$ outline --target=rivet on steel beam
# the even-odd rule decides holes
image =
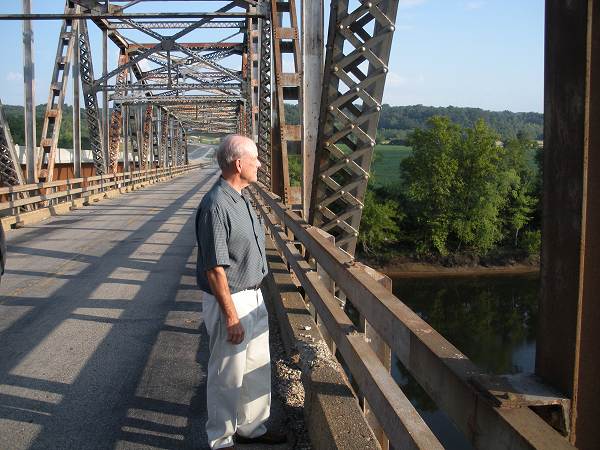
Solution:
[[[329,147],[330,146],[330,142],[328,141],[325,142],[325,147]]]
[[[394,25],[390,25],[388,28],[388,30],[392,32],[395,31],[395,27]]]
[[[375,141],[371,140],[370,145],[369,143],[370,147],[374,147],[375,145]]]
[[[344,25],[343,24],[339,24],[338,27],[341,31],[342,30],[344,29]]]
[[[319,211],[322,210],[322,205],[317,205],[317,208]]]
[[[358,209],[361,210],[363,209],[363,205],[361,203],[359,206],[358,204]]]
[[[355,92],[358,92],[356,93],[360,92],[361,89],[359,87],[356,87],[354,88]]]
[[[321,173],[320,178],[324,180],[326,177],[323,173],[322,175]]]
[[[380,105],[377,105],[376,107],[376,111],[378,111],[378,112],[382,110],[380,109],[382,109]]]
[[[333,111],[334,109],[335,108],[331,105],[329,106],[328,107],[329,111]]]
[[[339,218],[338,220],[337,218],[335,221],[336,224],[339,224],[340,222]]]
[[[387,67],[383,67],[383,73],[387,73],[388,72],[388,68]]]
[[[334,72],[337,72],[339,70],[338,66],[334,66],[333,69]]]
[[[355,124],[350,124],[349,128],[350,126],[350,129],[354,129],[355,128]]]
[[[366,7],[370,9],[373,5],[371,2],[368,2],[364,5],[366,5]]]
[[[360,49],[361,52],[365,52],[366,51],[366,47],[365,46],[361,46]]]
[[[341,196],[344,196],[345,195],[345,191],[343,190],[341,190],[340,193]]]
[[[315,265],[316,261],[314,257],[310,257],[312,258],[309,258],[309,264],[311,265]]]
[[[345,158],[345,163],[348,164],[349,164],[350,160],[349,158]]]
[[[369,174],[368,173],[366,174],[362,177],[366,180],[370,179],[369,178]]]
[[[359,233],[358,232],[354,232],[354,236],[357,237],[358,237]]]

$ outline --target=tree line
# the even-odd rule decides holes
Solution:
[[[7,105],[3,105],[4,114],[10,128],[12,137],[15,144],[24,145],[25,141],[24,132],[24,108],[21,106]],[[62,148],[72,148],[73,144],[73,107],[65,104],[62,109],[62,118],[58,146]],[[45,110],[46,110],[46,104],[41,104],[36,106],[36,136],[39,143],[42,130]],[[81,114],[81,132],[82,148],[86,149],[90,148],[89,132],[85,118],[85,111],[82,107]]]
[[[391,106],[385,103],[382,107],[379,125],[380,130],[396,131],[400,131],[399,137],[405,136],[407,132],[411,131],[416,128],[422,128],[426,127],[429,119],[435,116],[447,117],[451,122],[466,128],[473,127],[479,120],[483,120],[492,129],[496,132],[499,140],[506,141],[515,139],[520,134],[532,140],[543,140],[543,114],[532,112],[489,111],[478,108],[447,106],[449,107],[434,107],[421,105],[401,106]]]
[[[435,116],[441,116],[449,118],[452,122],[464,127],[472,127],[482,118],[497,134],[499,140],[506,141],[515,139],[519,134],[533,140],[543,140],[543,114],[534,112],[489,111],[478,108],[447,106],[449,107],[436,107],[420,105],[402,106],[391,106],[385,103],[382,107],[378,128],[377,139],[379,143],[389,143],[402,145],[406,142],[389,142],[394,139],[404,141],[413,129],[426,127],[429,119]],[[299,124],[300,118],[297,105],[285,104],[286,121],[291,124]]]
[[[481,118],[471,126],[463,126],[444,116],[432,116],[424,128],[417,128],[406,137],[413,153],[399,164],[397,181],[383,187],[369,189],[364,207],[359,239],[363,252],[376,253],[392,248],[402,249],[418,256],[446,257],[465,253],[479,258],[501,248],[534,256],[538,253],[540,244],[541,148],[523,132],[500,143],[499,134]]]

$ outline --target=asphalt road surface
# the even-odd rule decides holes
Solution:
[[[0,288],[0,449],[206,449],[205,373],[208,357],[208,339],[202,323],[202,299],[195,283],[194,214],[199,201],[219,175],[214,167],[195,171],[166,183],[158,184],[8,233],[8,261]]]

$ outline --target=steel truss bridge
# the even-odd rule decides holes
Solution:
[[[174,0],[66,0],[63,13],[32,14],[30,0],[23,0],[23,11],[0,15],[0,20],[23,20],[26,164],[22,165],[0,105],[0,207],[4,223],[19,226],[21,216],[43,212],[79,198],[88,203],[109,191],[149,184],[199,168],[189,161],[189,141],[195,135],[245,134],[257,142],[261,167],[253,196],[278,252],[313,307],[320,327],[332,350],[338,350],[351,373],[364,415],[383,449],[390,439],[396,448],[442,448],[437,439],[389,375],[392,351],[475,448],[594,448],[600,441],[592,422],[600,415],[598,330],[589,319],[600,317],[600,306],[590,298],[599,285],[599,234],[591,232],[599,227],[600,136],[594,124],[600,123],[600,2],[596,0],[566,4],[557,0],[546,0],[545,238],[542,259],[541,329],[535,377],[524,379],[486,376],[461,353],[375,280],[382,277],[354,260],[398,10],[398,0],[332,0],[326,38],[322,0],[281,0],[185,1],[187,12],[176,11]],[[61,24],[41,135],[36,137],[33,89],[32,22],[56,19]],[[73,108],[73,161],[65,177],[57,168],[59,135],[70,76],[75,106],[83,103],[93,162],[82,162],[80,108]],[[291,160],[301,161],[301,188],[296,188],[290,180]],[[95,26],[102,34],[102,49],[92,48],[89,29]],[[359,324],[352,322],[340,304],[351,304],[360,314]],[[109,52],[118,51],[117,66],[109,68]],[[101,54],[102,67],[93,67],[95,54]],[[299,120],[293,119],[290,109],[295,107]]]

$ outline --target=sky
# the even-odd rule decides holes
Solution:
[[[527,111],[543,112],[544,0],[489,0],[475,1],[453,0],[399,0],[399,6],[383,102],[392,105],[466,106],[494,110]],[[24,90],[22,80],[23,51],[21,41],[22,23],[2,21],[0,25],[0,44],[3,48],[0,64],[0,100],[5,104],[23,104]],[[34,59],[36,75],[35,104],[46,103],[61,21],[34,21]],[[33,13],[63,12],[63,0],[31,0]],[[94,59],[96,78],[100,73],[101,40],[96,27],[90,23],[90,36]],[[1,0],[0,14],[21,13],[21,0]],[[172,4],[167,7],[153,1],[149,7],[166,11],[179,11],[190,4]],[[116,66],[117,48],[110,43],[109,70]],[[213,10],[218,2],[207,2],[202,10]],[[326,0],[325,11],[330,6]],[[70,93],[66,101],[70,103]]]

